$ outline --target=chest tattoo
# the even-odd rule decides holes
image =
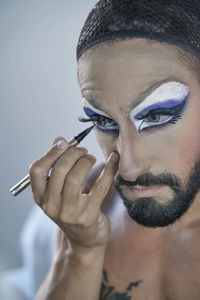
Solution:
[[[132,289],[138,287],[143,280],[141,280],[134,282],[129,283],[129,284],[127,287],[125,292],[120,293],[116,291],[114,286],[110,285],[109,284],[109,280],[106,272],[104,269],[103,274],[103,280],[101,288],[99,300],[131,300],[130,291],[132,291]]]

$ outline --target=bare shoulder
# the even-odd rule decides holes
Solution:
[[[187,228],[180,232],[177,236],[172,242],[168,249],[168,253],[166,262],[165,266],[166,270],[166,284],[169,288],[171,296],[173,295],[172,299],[199,299],[200,291],[200,232],[200,220],[197,220]]]
[[[173,263],[176,262],[176,265],[180,263],[180,268],[182,264],[182,268],[183,267],[190,264],[198,264],[199,266],[199,272],[200,270],[200,220],[196,220],[196,221],[192,223],[186,228],[179,232],[176,237],[171,243],[169,247],[169,253],[171,258],[175,260]]]

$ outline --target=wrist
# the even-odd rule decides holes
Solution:
[[[66,251],[58,251],[54,257],[54,264],[58,265],[62,264],[63,266],[68,263],[71,262],[80,266],[82,265],[85,266],[93,264],[95,261],[103,259],[105,254],[106,246],[90,247],[84,247],[76,245],[68,245],[68,248],[64,250]]]
[[[75,260],[79,261],[79,263],[85,264],[93,262],[93,261],[101,258],[101,257],[103,258],[105,254],[106,246],[96,247],[91,247],[93,248],[87,247],[83,247],[78,246],[74,247],[73,246],[71,253],[71,258]]]

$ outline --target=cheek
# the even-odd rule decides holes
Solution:
[[[194,166],[195,162],[199,160],[200,158],[200,140],[199,111],[200,113],[199,99],[196,99],[199,101],[194,101],[194,98],[193,100],[188,107],[187,112],[182,120],[183,120],[181,125],[179,129],[179,134],[177,135],[177,139],[178,153],[176,159],[177,163],[175,163],[175,164],[180,171],[180,175],[185,173],[187,176],[186,172],[191,172],[191,171]]]
[[[193,126],[188,129],[188,127],[185,127],[186,129],[178,134],[176,140],[174,138],[172,143],[169,142],[168,147],[169,150],[168,155],[168,166],[172,172],[184,180],[187,180],[190,173],[191,173],[192,169],[193,168],[196,161],[200,159],[200,134],[199,130],[193,130]],[[194,128],[199,128],[195,126]],[[171,160],[170,158],[171,155]]]
[[[103,153],[105,158],[107,159],[109,156],[111,152],[116,151],[116,136],[109,134],[101,133],[96,129],[94,130],[97,141]]]
[[[185,140],[181,143],[180,141],[179,148],[179,155],[177,158],[177,166],[179,169],[181,173],[183,173],[187,170],[188,172],[193,167],[195,162],[200,159],[200,139],[199,135],[197,138],[194,134],[194,136],[190,136]]]

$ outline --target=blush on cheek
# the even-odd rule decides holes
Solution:
[[[183,142],[179,144],[180,148],[178,154],[177,160],[173,162],[176,164],[174,166],[180,174],[181,177],[185,176],[188,177],[188,174],[191,172],[194,165],[200,158],[200,138],[195,138],[190,137]]]

